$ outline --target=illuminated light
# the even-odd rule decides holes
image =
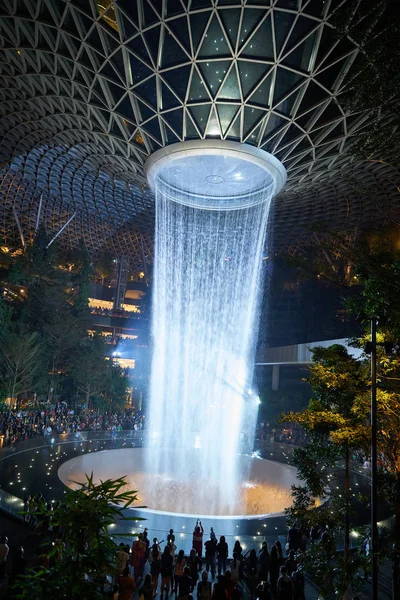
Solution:
[[[356,530],[352,530],[350,533],[351,536],[355,538],[361,537],[360,536],[360,535]]]

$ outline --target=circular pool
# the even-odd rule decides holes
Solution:
[[[145,511],[179,515],[192,515],[196,517],[216,516],[220,518],[251,518],[281,513],[292,504],[291,486],[299,484],[295,467],[254,456],[240,456],[241,473],[246,473],[239,487],[236,501],[233,506],[225,507],[217,500],[220,487],[223,483],[213,485],[210,481],[200,481],[195,473],[188,473],[188,477],[184,480],[176,478],[173,474],[149,472],[145,459],[145,448],[126,448],[82,454],[63,463],[58,470],[58,476],[64,484],[72,488],[77,487],[75,482],[85,482],[85,474],[93,473],[95,481],[126,476],[127,488],[138,491],[139,503],[146,507]],[[214,506],[220,507],[217,511]]]

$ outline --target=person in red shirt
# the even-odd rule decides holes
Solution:
[[[134,569],[134,574],[136,578],[142,578],[145,564],[145,557],[147,549],[147,545],[143,539],[143,535],[139,533],[138,539],[132,545],[132,549],[131,564]]]
[[[132,600],[133,594],[136,588],[135,580],[129,574],[129,569],[130,568],[126,567],[123,573],[119,578],[119,600]]]
[[[193,532],[193,538],[192,547],[196,550],[197,556],[201,559],[202,555],[203,543],[203,539],[204,529],[202,525],[201,521],[197,520],[196,525]]]

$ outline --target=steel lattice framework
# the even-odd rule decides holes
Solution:
[[[288,172],[288,185],[275,204],[274,234],[278,248],[303,237],[310,220],[324,219],[339,227],[356,227],[377,219],[394,218],[398,191],[390,168],[379,163],[353,164],[345,152],[350,138],[367,122],[368,114],[348,114],[341,104],[341,93],[357,66],[358,47],[349,39],[335,35],[335,13],[347,0],[3,0],[0,9],[0,164],[1,233],[5,244],[16,245],[19,223],[26,239],[32,238],[39,219],[50,231],[56,231],[75,214],[61,238],[65,245],[73,245],[82,237],[93,252],[103,248],[130,255],[138,264],[152,255],[153,199],[142,174],[146,158],[158,148],[181,140],[214,137],[249,143],[271,152],[283,162]],[[386,206],[378,208],[372,200],[363,207],[347,182],[348,175],[383,187]]]

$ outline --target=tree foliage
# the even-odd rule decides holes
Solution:
[[[7,398],[14,400],[18,394],[29,392],[33,389],[35,382],[35,378],[39,371],[43,368],[42,355],[42,348],[37,333],[15,331],[9,332],[4,335],[0,345],[0,354],[1,360],[0,377],[3,384],[3,389],[6,394]]]
[[[114,527],[117,521],[141,520],[137,517],[127,517],[125,512],[137,499],[137,491],[126,490],[126,482],[124,478],[112,479],[95,484],[92,473],[83,483],[77,483],[77,490],[68,490],[63,505],[48,513],[44,510],[41,517],[51,516],[53,528],[59,528],[63,533],[63,539],[45,549],[47,558],[44,565],[32,570],[17,580],[14,589],[14,597],[20,600],[42,600],[47,597],[56,600],[93,600],[104,597],[102,592],[105,575],[115,573],[115,555],[117,546],[110,534],[109,527]],[[113,538],[122,535],[113,530]]]
[[[111,360],[104,358],[105,348],[103,339],[96,335],[92,337],[85,339],[79,353],[77,353],[71,370],[73,378],[79,393],[86,408],[97,408],[103,411],[112,410],[119,410],[124,406],[127,382],[122,370],[118,365],[114,365]]]
[[[69,400],[75,397],[77,392],[81,402],[104,411],[123,408],[126,396],[126,380],[121,369],[104,358],[105,346],[98,336],[95,341],[89,337],[90,315],[88,303],[89,286],[92,269],[89,257],[82,243],[75,248],[62,252],[58,250],[56,241],[50,244],[51,240],[44,229],[40,228],[32,243],[24,252],[13,255],[8,263],[2,279],[4,298],[0,298],[0,318],[2,349],[0,353],[3,358],[0,362],[0,395],[7,397],[14,390],[16,395],[34,391],[42,401],[51,401],[57,395]],[[24,353],[24,362],[21,356],[17,357],[18,352]],[[10,385],[13,371],[14,385]]]

